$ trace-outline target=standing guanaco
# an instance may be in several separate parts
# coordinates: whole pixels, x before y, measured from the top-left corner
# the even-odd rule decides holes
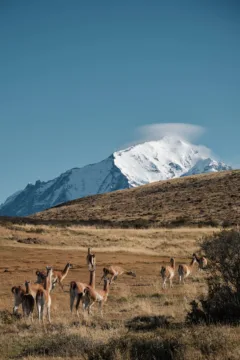
[[[116,280],[118,276],[122,275],[123,274],[130,275],[134,277],[136,277],[136,276],[135,272],[126,270],[119,266],[114,266],[112,265],[107,268],[104,267],[103,270],[103,274],[99,283],[100,285],[102,280],[102,279],[108,275],[112,275],[110,279],[109,284],[111,284],[113,280]]]
[[[26,294],[26,290],[21,286],[13,286],[11,290],[14,296],[14,303],[13,310],[13,314],[17,314],[19,306],[20,305],[21,305],[23,300],[23,296]],[[43,275],[45,274],[38,271],[36,273],[39,280],[41,277],[41,283],[40,280],[36,283],[32,284],[28,284],[28,287],[29,295],[30,293],[35,300],[37,292],[39,289],[43,289],[43,282],[46,275]]]
[[[85,301],[87,305],[85,306],[89,309],[88,310],[89,315],[93,306],[96,302],[99,303],[99,308],[101,312],[101,316],[103,316],[103,307],[104,303],[106,303],[108,297],[109,291],[110,280],[106,277],[104,277],[104,285],[103,290],[97,290],[90,287],[86,287],[85,292],[86,299]]]
[[[180,284],[182,281],[183,285],[185,282],[184,280],[191,274],[193,269],[194,265],[197,261],[195,256],[193,256],[191,261],[189,265],[185,264],[180,264],[178,268],[179,282]]]
[[[34,304],[34,300],[33,296],[29,293],[29,285],[30,281],[25,281],[26,292],[23,296],[22,306],[23,312],[24,317],[31,317],[31,321],[33,321],[33,316]]]
[[[50,292],[52,288],[52,277],[53,271],[52,267],[48,267],[47,270],[47,277],[45,278],[44,287],[43,289],[39,289],[37,292],[36,297],[36,302],[38,313],[38,315],[39,323],[42,319],[42,323],[44,320],[44,311],[47,314],[49,323],[51,323],[50,311],[51,307],[51,299]]]
[[[69,269],[71,269],[73,264],[67,263],[63,270],[64,271],[57,271],[53,270],[53,274],[52,281],[53,284],[52,289],[53,287],[53,290],[57,283],[58,283],[64,292],[62,281],[66,278],[66,277],[68,273]]]
[[[69,263],[68,262],[62,271],[59,271],[53,270],[52,283],[52,289],[54,289],[57,283],[59,284],[63,291],[64,291],[63,286],[63,281],[66,277],[70,268],[72,268],[72,264]],[[36,283],[41,284],[43,284],[46,276],[45,272],[37,271],[36,270],[37,279]]]
[[[22,304],[23,300],[23,296],[24,296],[26,292],[25,289],[20,286],[13,286],[11,290],[14,296],[13,314],[16,315],[17,315],[19,306]]]
[[[83,306],[83,310],[85,310],[86,306],[86,302],[84,301],[85,293],[85,289],[88,287],[94,289],[95,289],[95,266],[93,269],[89,270],[90,274],[90,277],[89,284],[84,283],[72,281],[70,284],[70,309],[72,313],[74,303],[76,298],[77,298],[76,305],[76,309],[77,315],[79,318],[79,310],[78,312],[80,302],[82,299]]]
[[[163,282],[162,287],[163,289],[166,288],[166,284],[168,279],[170,284],[170,289],[172,286],[172,281],[175,274],[175,262],[174,258],[171,258],[170,261],[170,265],[166,266],[162,266],[160,273],[162,277]]]
[[[195,257],[198,263],[199,267],[199,271],[200,271],[206,268],[208,263],[207,258],[203,256],[199,257],[198,257],[194,252],[193,257]]]

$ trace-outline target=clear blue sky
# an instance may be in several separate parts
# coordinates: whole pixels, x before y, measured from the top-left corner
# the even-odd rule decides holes
[[[206,132],[199,142],[211,148],[223,160],[236,166],[240,166],[240,20],[240,2],[236,0],[170,0],[118,0],[72,1],[60,0],[0,0],[0,137],[1,171],[0,202],[15,191],[38,179],[48,180],[73,167],[78,167],[101,160],[123,145],[134,140],[134,131],[140,126],[154,123],[179,122],[195,124],[206,128]]]

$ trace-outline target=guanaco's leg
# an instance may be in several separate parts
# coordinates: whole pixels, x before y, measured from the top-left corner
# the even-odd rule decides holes
[[[95,303],[95,301],[93,301],[88,307],[88,313],[90,316],[92,308]]]
[[[47,314],[49,323],[51,323],[50,310],[50,305],[48,305],[47,308]]]
[[[72,314],[72,312],[75,299],[75,293],[74,292],[70,292],[70,310]]]
[[[77,295],[76,310],[78,318],[79,316],[79,310],[78,312],[80,302],[82,297],[82,293],[81,293]]]
[[[63,291],[64,291],[63,285],[62,284],[60,280],[59,283],[59,284]]]

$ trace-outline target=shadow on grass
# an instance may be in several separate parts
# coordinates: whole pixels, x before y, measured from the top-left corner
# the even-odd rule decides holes
[[[154,330],[158,328],[169,327],[170,323],[169,321],[170,317],[160,316],[138,316],[126,322],[125,326],[130,330],[137,331],[150,331]]]

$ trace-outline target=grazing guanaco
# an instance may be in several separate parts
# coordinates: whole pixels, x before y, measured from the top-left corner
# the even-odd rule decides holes
[[[64,271],[57,271],[53,270],[52,285],[53,290],[57,283],[61,286],[62,290],[64,291],[63,285],[62,283],[63,281],[66,277],[68,273],[69,269],[71,269],[73,264],[67,263],[63,270]]]
[[[207,258],[203,256],[202,257],[198,257],[194,252],[193,257],[195,257],[198,263],[199,267],[199,271],[200,271],[206,268],[208,263]]]
[[[24,296],[26,292],[25,289],[20,286],[13,286],[11,290],[14,296],[13,314],[16,315],[17,315],[19,306],[22,304],[23,300],[23,296]]]
[[[74,303],[76,298],[77,298],[76,305],[76,309],[77,315],[79,318],[79,310],[78,312],[80,301],[82,300],[83,305],[83,309],[84,311],[86,307],[86,303],[84,299],[85,295],[85,289],[88,287],[94,289],[95,289],[95,266],[93,269],[89,270],[90,274],[90,277],[89,284],[78,282],[72,281],[70,284],[70,309],[72,313]]]
[[[86,257],[86,260],[89,270],[93,269],[96,265],[96,258],[95,254],[92,254],[91,252],[91,248],[88,248],[88,253]]]
[[[23,312],[24,317],[31,317],[31,321],[33,321],[33,316],[34,304],[34,300],[33,296],[29,293],[29,285],[30,281],[25,281],[26,291],[26,292],[23,296],[22,306]]]
[[[170,261],[170,265],[166,266],[162,266],[160,273],[162,277],[163,282],[162,287],[163,289],[166,288],[166,284],[168,279],[170,284],[170,289],[172,286],[172,281],[175,274],[175,262],[174,258],[171,258]]]
[[[185,264],[180,264],[178,268],[179,282],[180,284],[182,281],[183,285],[185,282],[184,280],[191,274],[193,269],[194,265],[197,261],[195,256],[193,256],[191,261],[189,265]]]
[[[99,308],[101,312],[101,316],[103,316],[103,307],[104,303],[106,303],[108,297],[109,291],[110,282],[108,278],[106,277],[104,277],[104,285],[103,290],[96,290],[90,287],[86,287],[85,292],[85,298],[86,308],[88,308],[88,314],[90,314],[93,306],[96,302],[99,303]]]
[[[49,323],[51,323],[50,311],[51,307],[51,299],[50,292],[52,288],[52,278],[53,270],[50,266],[47,269],[47,275],[44,282],[44,288],[37,291],[36,298],[36,302],[38,313],[38,315],[39,323],[42,319],[42,323],[44,320],[44,311],[47,314]]]
[[[119,266],[114,266],[112,265],[107,268],[104,267],[103,270],[103,276],[102,276],[100,281],[99,284],[101,284],[102,279],[108,275],[112,275],[110,279],[109,284],[111,284],[115,279],[116,281],[117,277],[123,274],[130,275],[134,277],[136,277],[136,276],[135,272],[131,271],[128,271]]]

